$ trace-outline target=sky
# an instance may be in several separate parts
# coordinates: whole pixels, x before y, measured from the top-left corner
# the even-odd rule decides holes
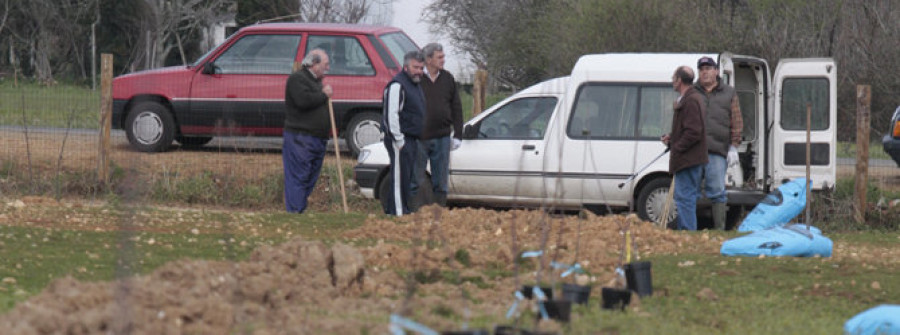
[[[470,82],[473,70],[473,67],[467,57],[457,50],[452,46],[449,39],[445,37],[440,37],[430,33],[428,24],[420,20],[422,11],[430,2],[426,0],[395,0],[393,4],[393,13],[390,25],[404,30],[407,35],[414,40],[419,47],[424,47],[427,43],[436,42],[442,44],[446,57],[445,69],[451,72],[457,81],[466,82]]]

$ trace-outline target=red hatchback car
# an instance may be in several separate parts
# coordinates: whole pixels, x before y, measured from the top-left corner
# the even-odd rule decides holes
[[[330,55],[331,68],[324,81],[335,89],[332,98],[337,126],[354,156],[361,147],[381,140],[383,135],[380,128],[382,90],[395,74],[401,71],[403,54],[419,48],[400,28],[346,24],[272,23],[245,27],[192,64],[137,72],[117,77],[113,82],[113,128],[125,130],[130,144],[139,151],[150,152],[164,151],[176,140],[183,146],[203,146],[215,136],[281,136],[285,109],[284,100],[285,84],[295,62],[300,62],[306,53],[315,48],[320,48]]]

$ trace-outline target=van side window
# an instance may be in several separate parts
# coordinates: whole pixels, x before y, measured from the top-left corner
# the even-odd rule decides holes
[[[375,70],[365,51],[360,43],[355,37],[349,36],[315,35],[310,35],[306,45],[306,53],[315,48],[323,49],[329,57],[330,61],[330,69],[326,75],[342,75],[371,76],[375,75]]]
[[[829,128],[829,83],[827,79],[823,78],[789,78],[784,80],[781,95],[781,103],[782,107],[780,120],[782,128],[786,130],[806,130],[806,121],[807,103],[811,103],[811,130],[824,130]]]
[[[641,88],[641,94],[639,112],[639,118],[638,137],[653,140],[658,140],[661,136],[670,132],[673,115],[673,105],[679,95],[670,86],[646,86]]]
[[[278,35],[261,34],[245,36],[238,40],[214,61],[217,68],[217,73],[222,74],[290,74],[295,60],[300,40],[300,35]]]
[[[677,93],[668,86],[631,84],[613,85],[588,84],[580,88],[576,100],[567,130],[568,136],[572,138],[633,139],[637,138],[642,139],[658,140],[660,136],[669,132],[671,125],[673,104],[677,97]]]
[[[589,137],[594,138],[633,138],[635,133],[635,122],[638,94],[638,87],[631,85],[589,85],[581,86],[577,95],[572,117],[568,126],[567,132],[570,137],[577,138]]]
[[[546,131],[548,122],[557,102],[557,98],[547,97],[525,98],[512,101],[501,107],[479,122],[478,126],[479,132],[478,139],[542,139]]]

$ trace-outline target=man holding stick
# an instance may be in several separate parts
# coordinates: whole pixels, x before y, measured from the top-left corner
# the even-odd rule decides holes
[[[330,67],[328,55],[321,49],[312,49],[303,60],[300,69],[291,74],[287,80],[285,96],[286,110],[283,134],[283,159],[285,187],[284,194],[286,210],[292,213],[303,213],[307,207],[307,199],[314,188],[320,173],[326,149],[326,145],[331,127],[328,102],[333,92],[331,86],[322,84],[322,79]]]

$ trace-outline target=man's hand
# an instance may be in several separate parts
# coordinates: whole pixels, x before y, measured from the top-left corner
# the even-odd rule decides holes
[[[332,96],[333,92],[332,87],[329,85],[325,85],[322,90],[323,93],[330,98]]]
[[[461,140],[456,138],[452,138],[451,149],[451,151],[456,150],[461,146]]]
[[[668,146],[669,145],[670,135],[668,134],[663,134],[660,139],[664,144]]]
[[[394,148],[398,151],[400,151],[403,147],[405,143],[405,140],[401,140],[399,141],[395,141],[393,142]]]
[[[737,150],[735,146],[730,146],[727,157],[727,165],[729,166],[733,166],[739,164],[739,156]]]

